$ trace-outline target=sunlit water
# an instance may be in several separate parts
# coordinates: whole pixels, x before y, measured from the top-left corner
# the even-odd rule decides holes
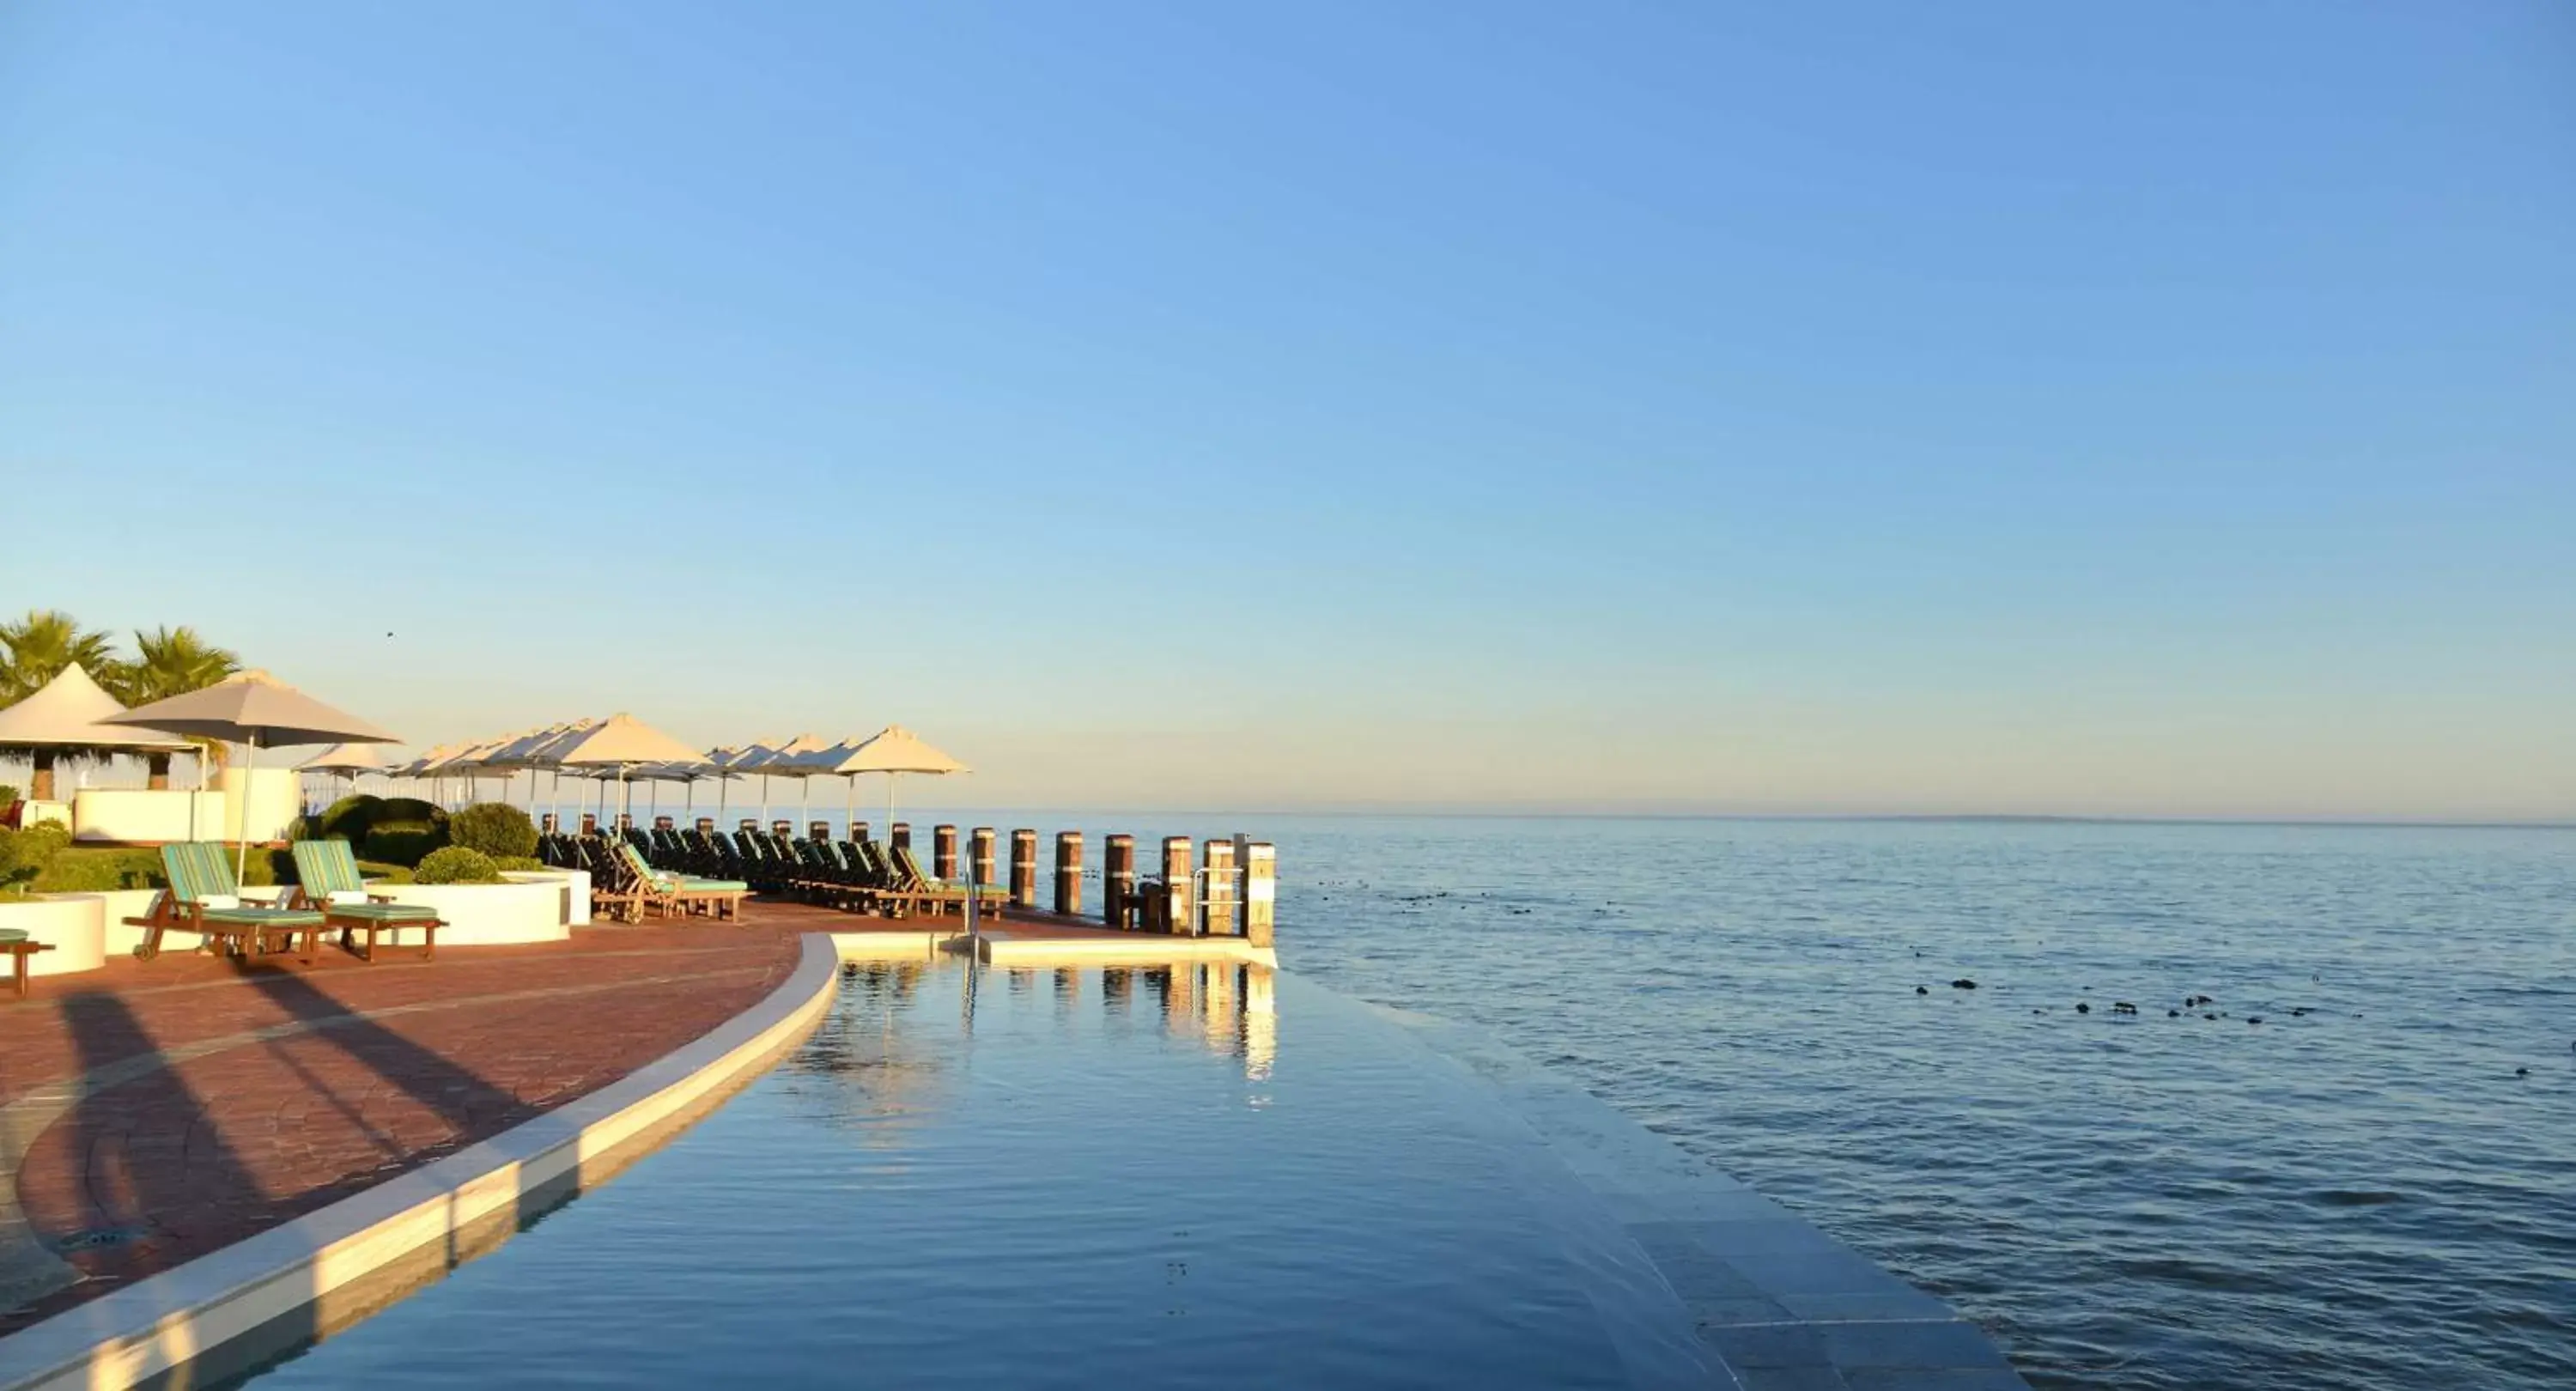
[[[1270,817],[1242,819],[1280,844],[1284,962],[1346,993],[1476,1022],[1952,1302],[2041,1386],[2564,1390],[2576,1365],[2576,833],[2540,830]],[[645,1164],[489,1260],[275,1374],[283,1383],[686,1380],[712,1366],[783,1382],[838,1367],[966,1380],[1025,1368],[955,1310],[1020,1307],[1063,1329],[1089,1327],[1135,1377],[1186,1380],[1237,1338],[1279,1345],[1316,1326],[1361,1335],[1333,1368],[1255,1362],[1256,1380],[1397,1379],[1430,1366],[1531,1383],[1605,1375],[1609,1345],[1579,1317],[1523,1342],[1490,1342],[1523,1311],[1572,1307],[1564,1232],[1534,1232],[1477,1146],[1407,1128],[1377,1247],[1296,1229],[1295,1216],[1388,1152],[1330,1137],[1406,1113],[1464,1115],[1367,1029],[1299,1031],[1291,976],[1271,1047],[1293,1062],[1270,1077],[1249,1043],[1175,1027],[1138,976],[1121,1007],[1095,972],[1060,996],[1054,976],[988,976],[970,1035],[955,973],[864,997],[801,1055]],[[1398,1289],[1411,1324],[1381,1340],[1335,1301],[1351,1288]],[[1085,829],[1220,834],[1237,825],[1100,817]],[[1411,1269],[1372,1258],[1411,1241],[1472,1257]],[[1350,1081],[1275,1111],[1294,1079]],[[817,1297],[843,1310],[817,1330],[802,1314]],[[1000,815],[959,820],[1058,828],[1058,819]],[[1197,1310],[1145,1329],[1134,1313]],[[1171,1249],[1140,1264],[1139,1232]],[[1013,1166],[1063,1167],[1070,1185]]]
[[[1479,1022],[1954,1304],[1994,1334],[2038,1386],[2568,1388],[2576,1375],[2576,833],[2560,831],[2044,824],[1314,819],[1271,823],[1287,875],[1285,960],[1348,992]]]
[[[1714,1383],[1687,1314],[1610,1215],[1488,1090],[1365,1007],[1308,982],[1243,967],[977,971],[955,959],[847,968],[837,1008],[814,1037],[741,1094],[638,1166],[449,1278],[267,1373],[261,1391],[304,1386],[1217,1386],[1705,1387]]]

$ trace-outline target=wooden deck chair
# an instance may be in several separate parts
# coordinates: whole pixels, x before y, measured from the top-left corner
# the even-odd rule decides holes
[[[737,919],[742,898],[750,892],[750,885],[741,881],[692,878],[656,870],[631,846],[624,846],[628,868],[641,880],[646,902],[667,912],[676,911],[693,914],[701,912],[723,921]]]
[[[242,904],[233,868],[220,845],[209,842],[172,842],[161,847],[168,887],[159,894],[146,917],[123,920],[146,929],[144,940],[133,951],[138,960],[149,961],[159,956],[165,931],[175,929],[199,933],[203,949],[240,956],[259,954],[303,942],[302,961],[311,962],[326,921],[321,913],[311,910]]]
[[[25,998],[29,992],[31,958],[37,953],[54,949],[52,945],[33,941],[25,930],[18,929],[0,929],[0,953],[6,953],[13,958],[12,974],[16,996]]]
[[[326,930],[338,929],[342,946],[372,964],[380,935],[393,934],[397,946],[402,930],[418,930],[422,959],[434,959],[436,930],[446,925],[433,907],[398,903],[393,896],[368,891],[351,848],[345,840],[300,841],[291,847],[299,882],[296,892],[297,905],[323,912]],[[362,932],[365,944],[362,950],[355,943]]]

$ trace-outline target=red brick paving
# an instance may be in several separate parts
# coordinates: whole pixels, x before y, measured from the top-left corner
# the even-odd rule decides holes
[[[701,1035],[768,994],[793,970],[798,931],[860,926],[851,916],[791,905],[747,904],[741,923],[585,928],[565,944],[445,949],[429,964],[390,951],[371,967],[332,952],[313,967],[249,965],[173,953],[150,963],[116,961],[99,971],[37,980],[30,1000],[0,1003],[0,1102],[122,1062],[134,1073],[82,1098],[33,1140],[10,1178],[35,1233],[56,1247],[76,1233],[116,1228],[130,1239],[61,1253],[85,1281],[0,1318],[0,1333],[315,1209],[401,1171],[427,1163],[607,1084]],[[233,1041],[162,1067],[148,1058]]]

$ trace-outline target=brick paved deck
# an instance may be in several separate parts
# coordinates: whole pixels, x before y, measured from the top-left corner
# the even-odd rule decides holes
[[[435,963],[390,950],[372,967],[332,952],[313,967],[248,965],[181,953],[38,982],[28,1001],[0,1001],[0,1213],[18,1208],[30,1233],[72,1266],[82,1282],[0,1312],[0,1334],[325,1205],[395,1173],[430,1162],[607,1084],[710,1030],[772,991],[794,969],[797,933],[863,925],[848,915],[793,905],[747,905],[741,923],[581,928],[568,944],[442,949]]]

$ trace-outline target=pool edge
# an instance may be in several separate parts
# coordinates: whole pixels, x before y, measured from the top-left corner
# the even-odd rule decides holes
[[[833,1000],[840,954],[828,934],[800,933],[798,962],[786,981],[763,999],[699,1037],[601,1089],[426,1166],[0,1338],[0,1391],[120,1386],[174,1374],[177,1385],[195,1381],[185,1365],[234,1341],[293,1321],[335,1292],[441,1244],[452,1254],[483,1243],[473,1233],[503,1220],[513,1229],[579,1189],[585,1171],[728,1084],[757,1074],[822,1018]]]

